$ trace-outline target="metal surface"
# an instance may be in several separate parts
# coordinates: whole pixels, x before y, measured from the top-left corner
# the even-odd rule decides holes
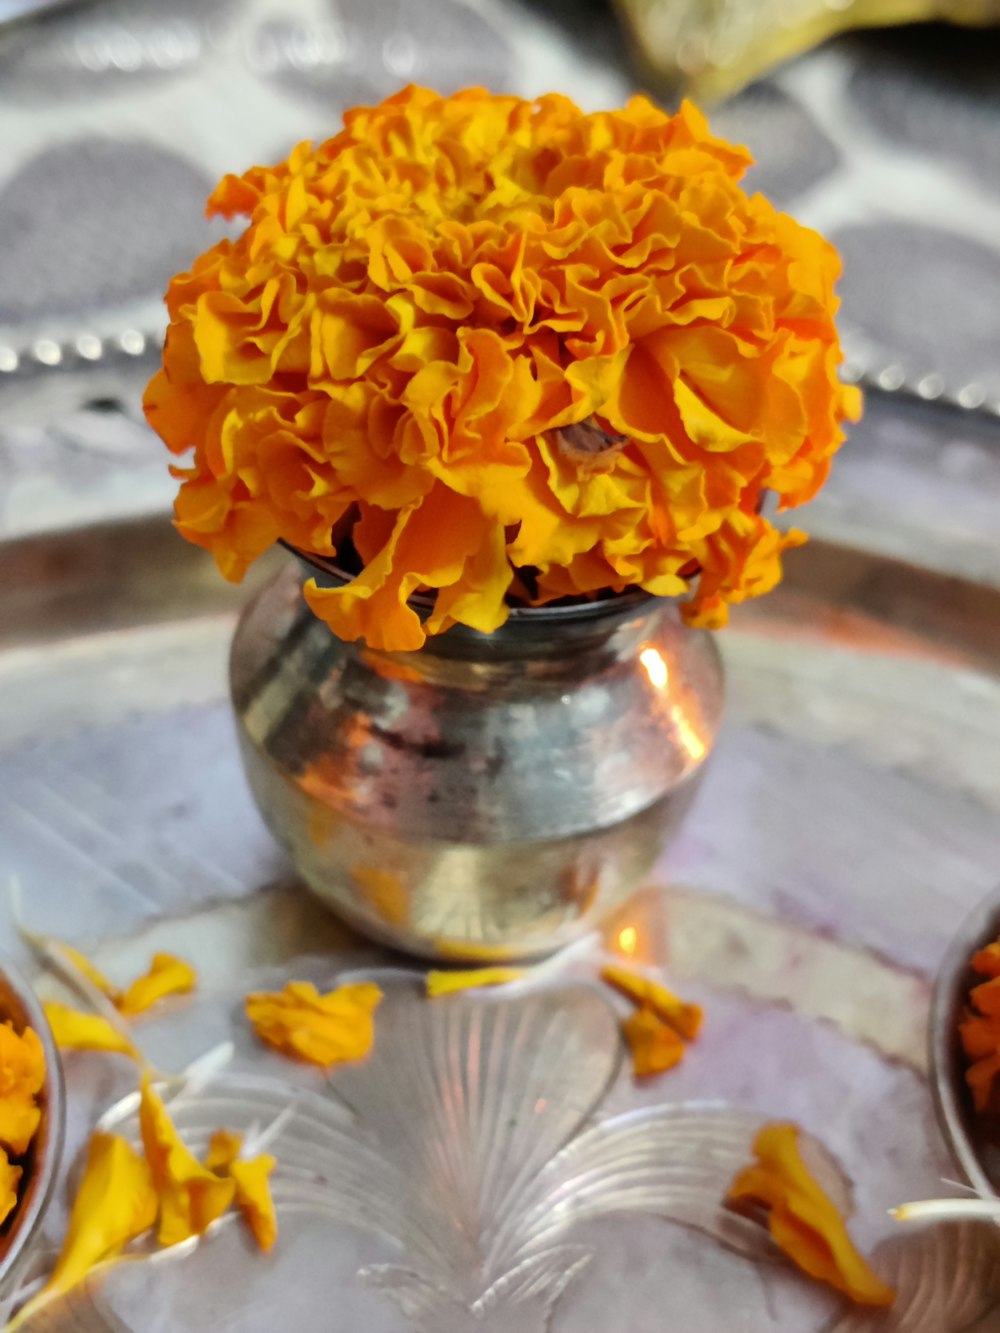
[[[0,1242],[0,1302],[11,1293],[29,1256],[31,1243],[36,1239],[54,1190],[60,1168],[65,1124],[65,1094],[61,1064],[47,1019],[27,980],[9,960],[0,959],[0,1015],[4,1021],[10,1021],[18,1033],[30,1026],[39,1038],[45,1058],[45,1082],[39,1102],[43,1114],[24,1160],[20,1197],[12,1218],[5,1224]]]
[[[265,820],[310,888],[353,922],[394,946],[428,957],[480,959],[548,953],[591,929],[640,885],[675,834],[695,792],[722,717],[722,672],[711,636],[684,628],[674,607],[642,598],[517,612],[491,637],[459,629],[429,641],[419,653],[389,654],[342,644],[310,612],[301,595],[301,574],[293,564],[245,611],[233,643],[231,681],[247,776]]]
[[[857,435],[823,503],[841,502],[853,545],[816,542],[789,557],[785,584],[718,635],[728,674],[727,713],[705,781],[674,844],[649,876],[655,890],[627,904],[590,951],[552,958],[539,981],[593,984],[602,949],[627,945],[706,1011],[705,1030],[677,1070],[643,1086],[622,1066],[595,1114],[610,1118],[720,1100],[746,1114],[797,1121],[831,1148],[854,1183],[854,1239],[900,1287],[898,1310],[877,1332],[946,1333],[989,1327],[999,1301],[996,1229],[896,1231],[885,1210],[904,1200],[947,1194],[955,1168],[937,1130],[925,1069],[929,987],[956,922],[995,885],[1000,857],[1000,606],[986,504],[992,443],[983,439],[977,468],[949,467],[961,440],[941,441],[940,469],[911,470],[911,454],[876,431]],[[357,969],[385,968],[385,953],[349,932],[301,886],[260,820],[243,778],[226,682],[226,660],[244,590],[231,588],[159,519],[0,545],[0,869],[21,878],[27,925],[84,946],[117,983],[139,974],[161,948],[191,959],[200,972],[199,994],[136,1028],[155,1066],[174,1072],[225,1038],[238,1045],[232,1076],[278,1079],[289,1089],[323,1090],[323,1077],[261,1051],[241,1017],[244,993],[300,976],[324,985]],[[182,1327],[261,1333],[288,1319],[306,1333],[329,1326],[331,1308],[345,1333],[412,1333],[421,1326],[357,1277],[359,1270],[402,1261],[391,1239],[281,1205],[279,1250],[264,1261],[232,1223],[201,1245],[150,1264],[125,1264],[39,1325],[56,1333],[83,1326],[95,1307],[118,1333],[174,1333]],[[597,1251],[554,1309],[551,1333],[652,1333],[740,1328],[740,1333],[870,1333],[873,1325],[794,1273],[756,1268],[690,1229],[631,1213],[588,1220],[561,1242]],[[70,1115],[63,1179],[71,1181],[85,1137],[112,1103],[135,1088],[135,1069],[124,1059],[81,1056],[67,1063]],[[60,1189],[31,1248],[34,1271],[44,1271],[65,1229],[65,1191]],[[393,1079],[396,1048],[377,1041],[369,1078]],[[17,954],[19,942],[0,904],[0,945]],[[427,1003],[415,987],[407,1001],[419,1026]],[[981,540],[954,522],[981,513]],[[455,1316],[457,1333],[484,1328]],[[470,1112],[453,1102],[451,1126]]]

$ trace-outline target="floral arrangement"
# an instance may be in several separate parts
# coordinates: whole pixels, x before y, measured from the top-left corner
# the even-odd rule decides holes
[[[448,98],[412,86],[377,107],[348,112],[342,132],[319,147],[301,144],[284,164],[224,178],[209,200],[208,213],[251,219],[238,240],[220,242],[170,283],[164,365],[145,393],[147,418],[175,455],[193,457],[178,468],[177,526],[186,538],[212,551],[224,575],[235,580],[274,541],[339,562],[351,577],[342,587],[305,587],[311,608],[343,639],[409,651],[457,622],[489,633],[504,623],[510,607],[644,589],[655,595],[688,595],[684,615],[696,625],[724,624],[728,605],[767,591],[780,579],[782,551],[805,538],[779,532],[760,511],[765,490],[789,508],[814,496],[861,400],[839,381],[834,286],[840,265],[831,245],[738,184],[751,159],[746,151],[715,138],[690,103],[671,117],[639,97],[618,112],[586,115],[561,95],[527,101],[473,89]],[[424,621],[407,602],[418,589],[435,592],[433,609]]]

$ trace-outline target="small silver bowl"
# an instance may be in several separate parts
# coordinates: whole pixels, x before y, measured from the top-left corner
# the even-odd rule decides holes
[[[28,1255],[29,1242],[36,1235],[51,1198],[62,1153],[65,1118],[65,1092],[60,1062],[53,1037],[42,1007],[24,976],[5,958],[0,958],[0,1022],[9,1020],[19,1033],[29,1026],[36,1032],[45,1054],[46,1077],[40,1100],[42,1114],[39,1127],[26,1155],[18,1205],[0,1231],[0,1294],[5,1295],[11,1291],[18,1272]]]
[[[939,1124],[953,1154],[969,1182],[983,1198],[1000,1198],[1000,1121],[995,1117],[976,1115],[965,1077],[968,1064],[960,1043],[959,1024],[972,987],[986,979],[974,972],[969,964],[974,952],[1000,937],[1000,896],[995,891],[965,919],[948,948],[939,970],[932,1001],[929,1032],[929,1053],[932,1087]]]

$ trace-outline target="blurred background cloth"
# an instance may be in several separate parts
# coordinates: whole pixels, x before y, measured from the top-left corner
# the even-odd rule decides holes
[[[472,83],[526,95],[563,90],[589,109],[617,105],[639,87],[668,105],[691,88],[714,95],[705,106],[717,132],[750,146],[758,160],[746,183],[832,237],[842,252],[846,373],[886,394],[949,404],[981,433],[961,456],[981,465],[983,425],[1000,425],[1000,29],[929,25],[858,32],[849,29],[887,17],[916,17],[917,0],[559,0],[89,0],[0,28],[0,537],[167,507],[173,484],[138,415],[139,394],[156,358],[164,324],[162,293],[169,277],[225,232],[224,224],[203,219],[204,199],[223,172],[283,158],[297,141],[336,133],[344,107],[379,100],[410,80],[449,92]],[[736,84],[832,28],[841,34],[742,88]],[[953,17],[984,22],[1000,1],[952,5]]]

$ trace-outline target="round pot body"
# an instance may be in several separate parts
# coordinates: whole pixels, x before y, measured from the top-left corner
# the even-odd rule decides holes
[[[544,955],[590,930],[640,886],[678,827],[696,789],[720,722],[724,679],[712,637],[682,625],[674,604],[638,594],[588,604],[517,611],[491,636],[457,627],[412,653],[389,653],[339,641],[303,602],[300,571],[292,564],[247,607],[236,630],[231,661],[231,688],[247,776],[264,818],[311,890],[349,922],[380,941],[426,958],[477,962]]]

